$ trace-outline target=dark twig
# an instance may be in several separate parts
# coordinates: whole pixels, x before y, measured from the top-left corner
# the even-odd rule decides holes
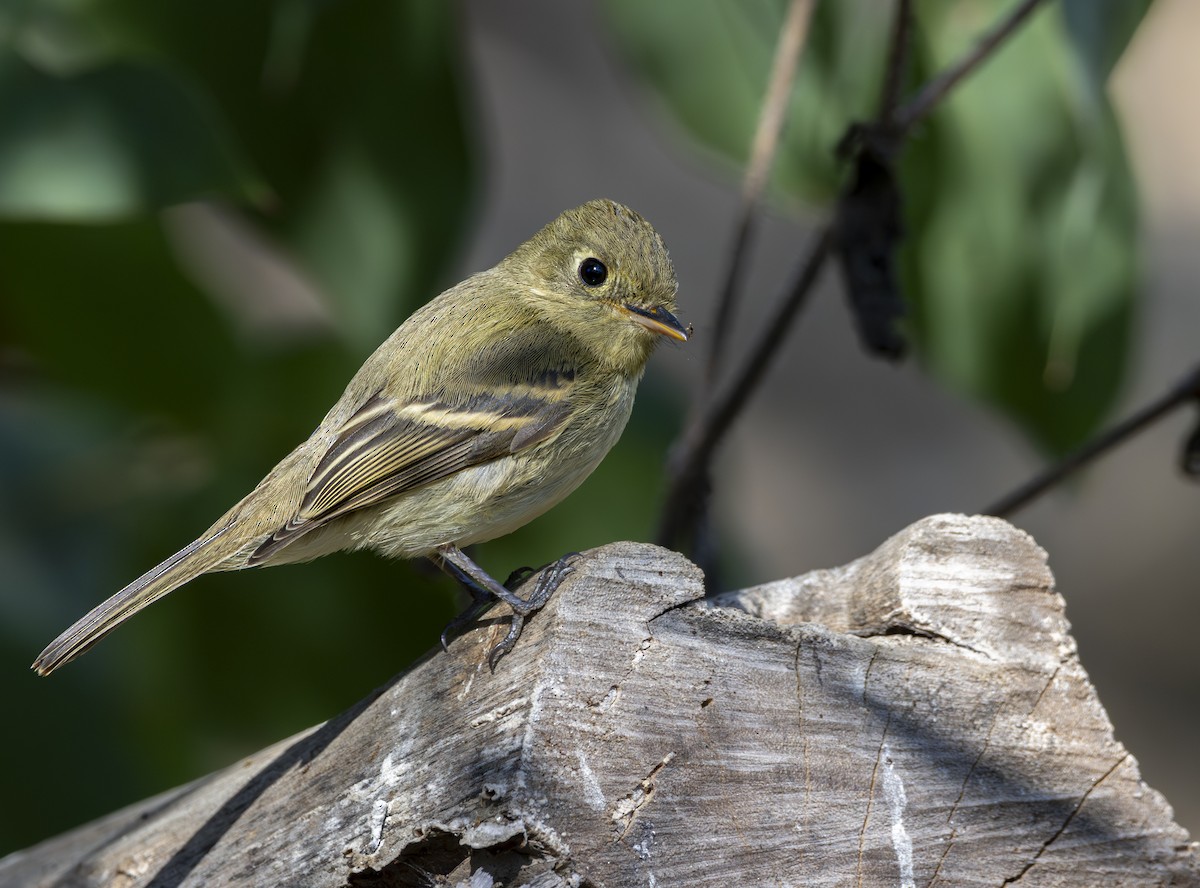
[[[661,545],[677,545],[681,536],[693,536],[695,525],[691,520],[697,498],[706,499],[708,491],[707,470],[717,445],[745,407],[798,312],[813,288],[829,254],[831,238],[828,226],[820,229],[809,253],[803,262],[789,293],[767,320],[758,337],[747,351],[748,359],[690,423],[674,447],[669,466],[670,485],[657,536]]]
[[[888,56],[876,119],[881,126],[889,126],[892,122],[894,115],[899,103],[906,71],[913,24],[913,0],[897,0]]]
[[[735,297],[755,225],[755,211],[770,174],[782,132],[798,62],[807,36],[813,0],[792,0],[782,26],[741,190],[741,199],[722,287],[719,292],[703,386],[695,392],[688,420],[689,427],[695,427],[711,406],[708,395],[717,384],[726,345],[730,339],[734,322]],[[687,527],[688,549],[694,558],[712,574],[716,566],[706,554],[712,547],[708,524],[708,494],[707,463],[715,442],[710,445],[697,475],[686,482],[673,475],[663,515],[664,526]]]
[[[1027,504],[1077,470],[1177,408],[1200,399],[1200,366],[1197,366],[1165,394],[1122,422],[1111,428],[1010,494],[983,510],[983,514],[1005,517]]]
[[[754,201],[745,200],[754,181],[761,190],[773,157],[773,153],[765,158],[765,171],[745,174],[742,207],[717,315],[717,322],[704,391],[717,391],[717,395],[706,403],[701,392],[683,433],[673,448],[668,468],[668,487],[657,537],[660,543],[685,549],[703,535],[710,486],[709,465],[713,453],[746,403],[833,249],[833,237],[829,224],[819,230],[814,247],[802,265],[796,284],[740,367],[733,372],[727,385],[714,387],[715,377],[731,324],[733,296],[752,228]],[[930,114],[964,77],[983,63],[1014,32],[1042,0],[1024,0],[960,60],[925,85],[912,100],[896,108],[895,103],[902,86],[912,25],[911,0],[899,0],[880,106],[880,120],[869,128],[878,133],[888,129],[887,145],[895,150],[911,128]],[[794,0],[790,12],[798,15],[799,0]],[[882,114],[890,108],[894,111],[885,123]],[[848,146],[845,157],[854,157]],[[761,118],[759,131],[766,127]],[[780,99],[781,111],[787,103]]]
[[[904,134],[928,116],[957,84],[990,57],[997,47],[1016,31],[1029,15],[1041,4],[1044,0],[1023,0],[991,30],[984,35],[976,45],[955,63],[928,82],[915,97],[904,104],[895,114],[894,120],[897,131]]]
[[[778,146],[799,58],[807,35],[812,5],[811,0],[792,0],[779,36],[768,84],[761,109],[749,159],[742,182],[741,201],[727,267],[720,294],[711,335],[704,390],[710,390],[717,380],[725,345],[729,340],[733,324],[733,310],[736,288],[741,276],[741,270],[753,231],[755,210],[769,177]],[[702,392],[697,398],[697,405],[703,396]]]

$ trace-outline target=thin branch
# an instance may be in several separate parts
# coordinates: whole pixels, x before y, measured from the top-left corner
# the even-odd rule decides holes
[[[892,122],[899,102],[908,60],[908,55],[913,27],[913,0],[897,0],[886,69],[876,119],[880,125],[889,126]]]
[[[975,46],[955,63],[928,82],[915,97],[903,105],[897,112],[894,119],[897,130],[901,133],[905,133],[928,116],[954,88],[958,83],[978,68],[1009,37],[1044,0],[1023,0],[989,32],[985,34]]]
[[[674,446],[668,469],[668,487],[658,532],[659,543],[678,546],[682,538],[693,542],[706,517],[710,486],[709,472],[711,456],[748,400],[834,247],[830,223],[821,228],[788,299],[782,304],[739,369],[735,369],[728,385],[716,388],[716,376],[732,324],[734,293],[752,231],[754,208],[765,182],[776,150],[794,66],[807,31],[810,2],[793,0],[777,50],[771,81],[762,111],[751,160],[743,182],[742,205],[718,310],[704,388],[695,401],[685,430]],[[912,0],[898,0],[877,122],[858,129],[860,138],[866,138],[865,128],[881,134],[896,148],[910,130],[936,107],[962,79],[982,64],[1027,18],[1043,0],[1024,0],[967,54],[924,86],[913,99],[897,108],[912,33]],[[703,392],[716,389],[717,395],[705,403]],[[794,54],[790,70],[783,64],[789,53]],[[786,32],[796,30],[791,43]]]
[[[832,239],[829,227],[824,225],[818,232],[810,251],[801,265],[791,290],[767,320],[757,339],[747,350],[748,359],[690,423],[675,446],[669,466],[668,496],[656,538],[664,545],[673,545],[683,531],[691,534],[690,517],[697,496],[707,499],[707,474],[713,452],[745,407],[801,307],[816,283],[830,253]]]
[[[734,296],[753,230],[754,212],[770,174],[779,143],[797,65],[808,32],[813,0],[791,0],[778,41],[769,79],[741,189],[741,201],[728,263],[715,318],[705,376],[706,384],[703,390],[708,390],[716,381],[725,345],[729,341],[733,318]]]
[[[1080,468],[1174,410],[1200,398],[1200,366],[1197,366],[1165,394],[1136,413],[1099,436],[985,510],[981,513],[1005,518],[1027,504]]]

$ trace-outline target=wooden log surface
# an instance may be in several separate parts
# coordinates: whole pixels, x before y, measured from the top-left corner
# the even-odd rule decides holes
[[[1141,781],[1136,762],[1119,743],[1080,662],[1043,552],[1027,535],[998,519],[944,515],[922,520],[850,565],[702,601],[703,576],[682,556],[651,546],[620,542],[588,553],[492,675],[482,662],[505,628],[502,622],[474,631],[375,692],[344,714],[217,773],[0,860],[0,886],[471,886],[991,886],[1200,885],[1197,851],[1160,794]]]

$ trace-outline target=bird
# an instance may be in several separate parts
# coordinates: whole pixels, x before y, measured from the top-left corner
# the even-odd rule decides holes
[[[45,676],[79,656],[132,615],[202,574],[306,561],[340,550],[371,549],[388,558],[429,558],[467,588],[476,602],[446,630],[470,622],[497,599],[511,608],[509,632],[488,654],[491,669],[514,646],[527,619],[541,607],[573,568],[567,555],[542,573],[532,592],[524,599],[491,577],[462,549],[513,531],[559,503],[589,475],[620,437],[632,410],[637,385],[658,342],[688,340],[690,332],[676,317],[677,278],[662,237],[641,215],[613,200],[599,199],[565,211],[493,267],[469,277],[420,307],[368,358],[308,439],[281,460],[247,495],[194,540],[87,613],[48,645],[31,666]]]

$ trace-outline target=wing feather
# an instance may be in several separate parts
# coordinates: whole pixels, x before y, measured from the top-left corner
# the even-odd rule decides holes
[[[455,404],[432,398],[401,403],[378,394],[366,402],[344,425],[313,471],[297,513],[270,536],[249,556],[248,565],[260,564],[299,537],[352,512],[378,504],[413,489],[532,446],[550,438],[563,426],[572,411],[568,397],[575,375],[543,371],[554,385],[532,386],[528,382]]]

